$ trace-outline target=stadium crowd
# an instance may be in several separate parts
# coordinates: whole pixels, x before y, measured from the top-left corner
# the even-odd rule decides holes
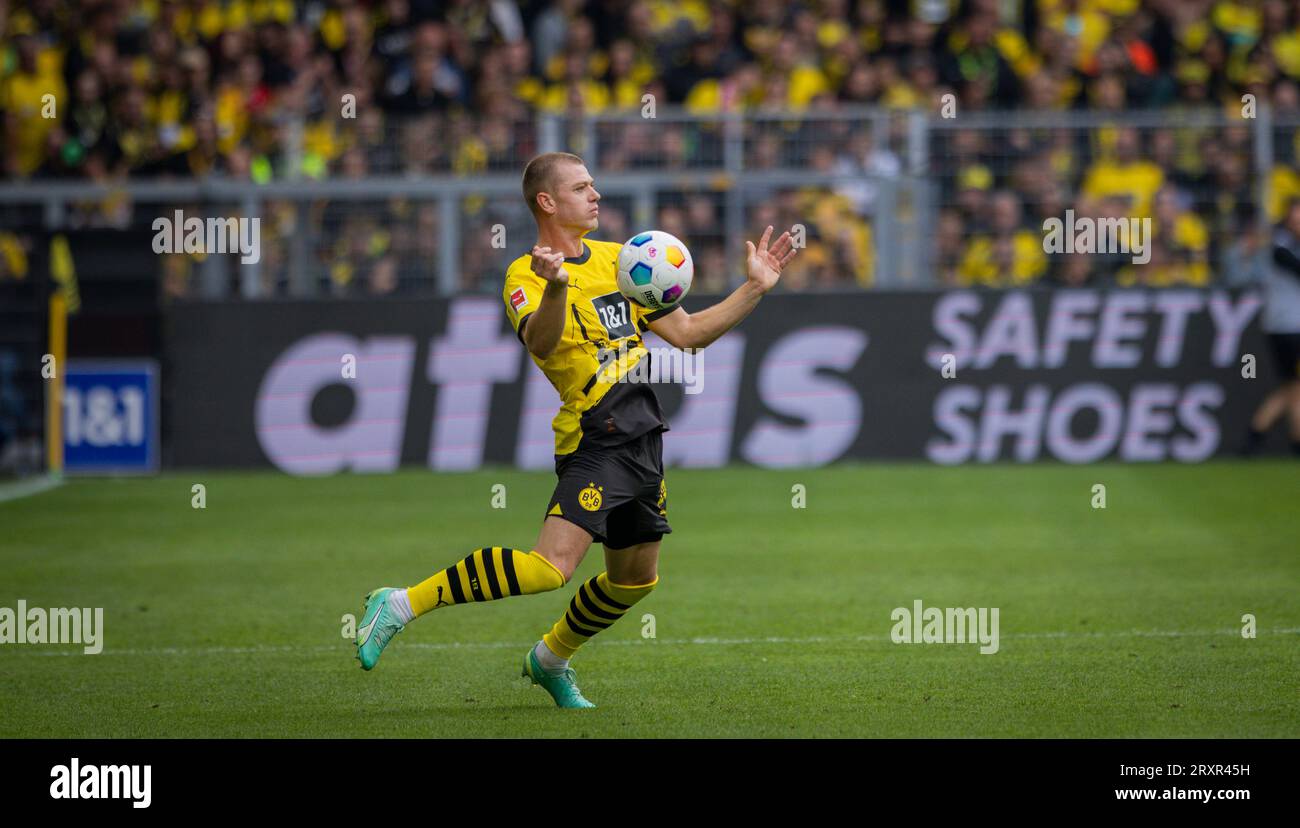
[[[1034,283],[1203,284],[1253,259],[1263,234],[1253,209],[1264,177],[1272,194],[1265,219],[1277,220],[1300,185],[1294,166],[1296,129],[1274,130],[1275,169],[1253,169],[1254,132],[1244,100],[1270,104],[1280,124],[1300,115],[1300,2],[1217,0],[544,0],[520,3],[480,0],[0,0],[0,151],[6,181],[220,176],[259,183],[279,178],[515,174],[538,148],[536,117],[640,112],[648,99],[698,114],[800,112],[802,118],[751,121],[744,142],[744,169],[804,168],[836,176],[839,185],[782,190],[750,206],[745,227],[801,223],[809,228],[809,247],[782,283],[789,290],[872,285],[877,244],[872,232],[881,183],[908,174],[903,117],[882,133],[823,115],[854,105],[957,115],[951,126],[934,132],[924,170],[939,190],[932,253],[943,284],[1002,286]],[[338,293],[381,293],[428,282],[439,220],[437,203],[392,199],[377,205],[315,204],[308,213],[323,284]],[[673,175],[720,166],[722,136],[717,126],[631,120],[602,125],[595,173],[657,169]],[[1151,263],[1141,266],[1043,253],[1041,222],[1070,210],[1089,216],[1151,216],[1154,232]],[[655,226],[683,237],[696,253],[701,291],[722,290],[735,252],[722,249],[722,191],[693,185],[661,197]],[[464,201],[463,288],[498,290],[504,265],[486,230],[499,222],[528,233],[523,204],[477,198]],[[264,220],[266,293],[283,291],[284,246],[305,218],[288,203],[267,202]],[[960,114],[987,109],[1058,111],[1061,126],[961,128]],[[142,219],[121,195],[75,205],[69,227],[126,226]],[[1170,126],[1068,128],[1070,113],[1170,112]],[[1178,108],[1214,108],[1241,123],[1225,130],[1174,125]],[[612,200],[602,212],[602,238],[631,236],[630,204]],[[23,269],[23,237],[0,233],[0,279]],[[182,295],[193,288],[190,262],[167,263],[166,291]],[[566,149],[583,152],[581,131],[572,131]]]

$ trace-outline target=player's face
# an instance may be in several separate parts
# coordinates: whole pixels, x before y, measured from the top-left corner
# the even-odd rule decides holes
[[[557,205],[556,218],[561,226],[578,229],[587,232],[594,231],[598,226],[598,202],[601,197],[595,186],[592,178],[585,165],[569,164],[562,167],[559,172],[554,196]]]

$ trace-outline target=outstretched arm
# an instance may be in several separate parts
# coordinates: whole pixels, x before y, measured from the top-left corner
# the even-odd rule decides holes
[[[793,258],[797,251],[788,230],[769,248],[768,244],[773,228],[768,225],[757,246],[748,241],[747,280],[724,300],[704,310],[691,314],[680,308],[648,324],[651,330],[676,348],[704,348],[741,322],[753,309],[762,297],[777,284],[784,266]]]

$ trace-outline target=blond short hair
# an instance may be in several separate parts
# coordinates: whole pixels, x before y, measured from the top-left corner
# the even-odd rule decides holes
[[[585,163],[579,156],[565,152],[550,152],[536,156],[526,165],[523,175],[522,188],[525,199],[534,216],[539,218],[543,213],[537,202],[537,196],[543,192],[552,192],[555,184],[555,173],[562,163],[571,163],[581,165]]]

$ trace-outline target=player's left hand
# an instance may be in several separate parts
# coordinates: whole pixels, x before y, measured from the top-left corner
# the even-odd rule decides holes
[[[795,255],[797,251],[793,244],[793,239],[788,231],[782,234],[769,249],[768,242],[774,227],[769,225],[763,234],[757,247],[750,241],[746,241],[748,252],[747,268],[748,280],[764,293],[772,289],[778,281],[783,268]]]

